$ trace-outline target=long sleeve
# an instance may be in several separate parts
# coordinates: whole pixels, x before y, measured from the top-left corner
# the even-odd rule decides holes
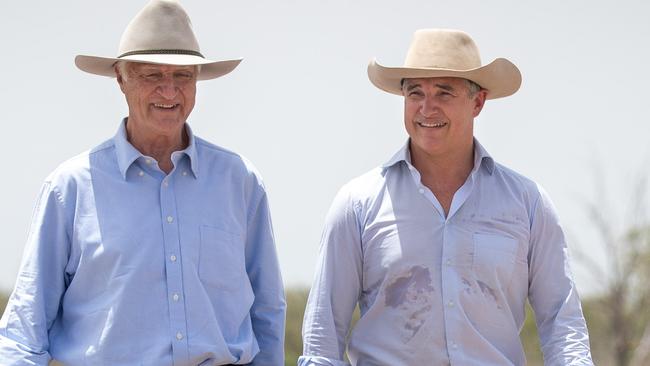
[[[312,288],[309,297],[303,323],[303,355],[298,362],[300,366],[323,365],[344,366],[345,340],[350,327],[351,318],[362,288],[362,263],[361,238],[356,209],[344,187],[335,199],[327,218],[321,241],[318,261]]]
[[[23,259],[15,287],[0,323],[0,355],[3,365],[46,365],[50,362],[48,332],[59,311],[61,299],[65,290],[66,282],[65,268],[67,264],[70,247],[64,208],[61,197],[47,181],[42,188],[40,197],[34,212]]]
[[[263,190],[260,190],[260,197],[249,216],[246,252],[246,263],[248,275],[255,295],[255,299],[251,309],[251,315],[253,330],[261,351],[253,359],[252,365],[284,365],[284,343],[286,306],[281,276],[275,246],[267,197]]]
[[[573,365],[593,365],[589,349],[588,333],[579,298],[571,274],[567,247],[563,233],[553,206],[545,193],[541,190],[541,195],[534,209],[531,231],[531,249],[529,255],[529,299],[535,313],[545,364],[550,366]]]

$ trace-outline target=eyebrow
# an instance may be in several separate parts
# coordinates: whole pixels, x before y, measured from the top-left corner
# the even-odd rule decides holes
[[[451,85],[447,84],[436,83],[435,86],[446,91],[447,91],[451,92],[455,90]],[[411,90],[422,86],[418,83],[413,83],[415,84],[407,84],[406,89],[407,91],[411,91]]]
[[[164,72],[159,68],[154,67],[156,66],[149,66],[147,67],[143,67],[138,70],[138,71],[143,72]],[[171,72],[194,72],[194,69],[190,68],[182,68],[180,69],[174,70]]]
[[[451,85],[447,84],[436,84],[436,88],[437,87],[444,90],[449,91],[454,91],[454,89]]]
[[[407,91],[411,91],[411,90],[416,88],[421,87],[421,85],[417,83],[413,84],[409,84],[407,83],[406,89]]]

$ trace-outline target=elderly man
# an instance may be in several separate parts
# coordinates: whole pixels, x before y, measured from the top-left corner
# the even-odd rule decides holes
[[[176,1],[153,0],[131,21],[122,38],[118,58],[77,56],[76,65],[85,72],[115,77],[130,109],[114,137],[97,147],[62,164],[46,180],[37,205],[17,283],[0,324],[0,362],[4,365],[45,365],[57,362],[67,365],[221,365],[229,364],[284,365],[283,349],[285,302],[264,186],[253,166],[239,155],[209,143],[194,135],[186,122],[195,104],[196,80],[217,78],[232,71],[241,60],[211,61],[202,57],[187,14]]]
[[[405,146],[383,165],[352,181],[341,189],[329,212],[321,242],[320,257],[304,320],[303,332],[304,352],[298,365],[344,365],[345,349],[353,365],[524,365],[526,361],[519,338],[528,298],[535,313],[546,365],[592,365],[587,331],[580,304],[569,269],[566,243],[551,202],[542,189],[532,181],[495,162],[473,136],[473,122],[482,110],[485,100],[508,96],[516,92],[522,82],[518,69],[506,59],[498,59],[482,67],[477,47],[468,35],[459,31],[434,29],[416,31],[404,67],[383,67],[374,60],[368,67],[369,79],[380,89],[404,97],[404,122],[409,139]],[[352,313],[358,303],[361,316],[348,337]]]

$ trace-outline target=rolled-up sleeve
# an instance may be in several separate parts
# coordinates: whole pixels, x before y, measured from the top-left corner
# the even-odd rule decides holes
[[[246,262],[247,270],[255,298],[250,312],[253,330],[259,346],[260,350],[253,360],[252,365],[284,365],[284,348],[285,316],[286,306],[283,287],[276,250],[267,196],[261,185],[249,214],[246,250]]]
[[[328,213],[320,245],[319,257],[313,282],[308,301],[303,324],[303,354],[298,361],[299,366],[324,365],[344,366],[345,340],[349,330],[353,312],[357,304],[362,286],[362,261],[361,238],[358,216],[360,211],[352,199],[348,189],[344,186],[336,197]]]
[[[61,299],[64,293],[66,285],[65,269],[68,261],[70,248],[69,231],[67,230],[65,208],[61,195],[50,182],[46,182],[43,186],[32,219],[31,227],[15,288],[10,298],[0,323],[0,355],[3,365],[47,365],[50,360],[48,333],[59,311]]]
[[[545,365],[593,365],[589,349],[589,337],[580,302],[571,274],[567,244],[554,207],[544,191],[540,187],[540,195],[534,209],[531,225],[531,243],[529,255],[529,299],[535,314]]]

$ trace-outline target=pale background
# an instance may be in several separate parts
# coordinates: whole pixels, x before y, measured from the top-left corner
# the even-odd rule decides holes
[[[584,200],[596,201],[594,171],[601,170],[613,202],[612,217],[622,217],[631,196],[630,186],[647,167],[650,155],[648,111],[650,8],[648,1],[446,1],[429,0],[411,1],[345,0],[207,1],[189,0],[182,2],[192,18],[204,55],[213,59],[244,57],[244,61],[230,76],[199,84],[196,107],[189,120],[196,134],[239,153],[253,161],[265,179],[269,194],[282,270],[286,286],[310,286],[324,216],[337,189],[348,180],[386,161],[404,142],[401,98],[378,91],[366,78],[366,64],[375,56],[385,65],[401,66],[414,29],[432,27],[457,28],[469,32],[478,44],[485,64],[497,57],[509,58],[523,71],[523,88],[513,97],[489,102],[476,123],[476,136],[497,160],[540,182],[552,196],[569,235],[573,252],[579,247],[602,259],[584,212]],[[13,287],[37,194],[42,181],[58,164],[112,136],[127,108],[114,80],[82,73],[72,63],[77,53],[115,57],[122,30],[145,2],[130,0],[96,1],[63,1],[8,1],[3,4],[0,17],[3,122],[4,133],[0,150],[3,164],[0,188],[4,198],[0,212],[2,243],[0,261],[0,290],[8,291]],[[578,285],[583,294],[599,290],[585,269],[573,261]]]

